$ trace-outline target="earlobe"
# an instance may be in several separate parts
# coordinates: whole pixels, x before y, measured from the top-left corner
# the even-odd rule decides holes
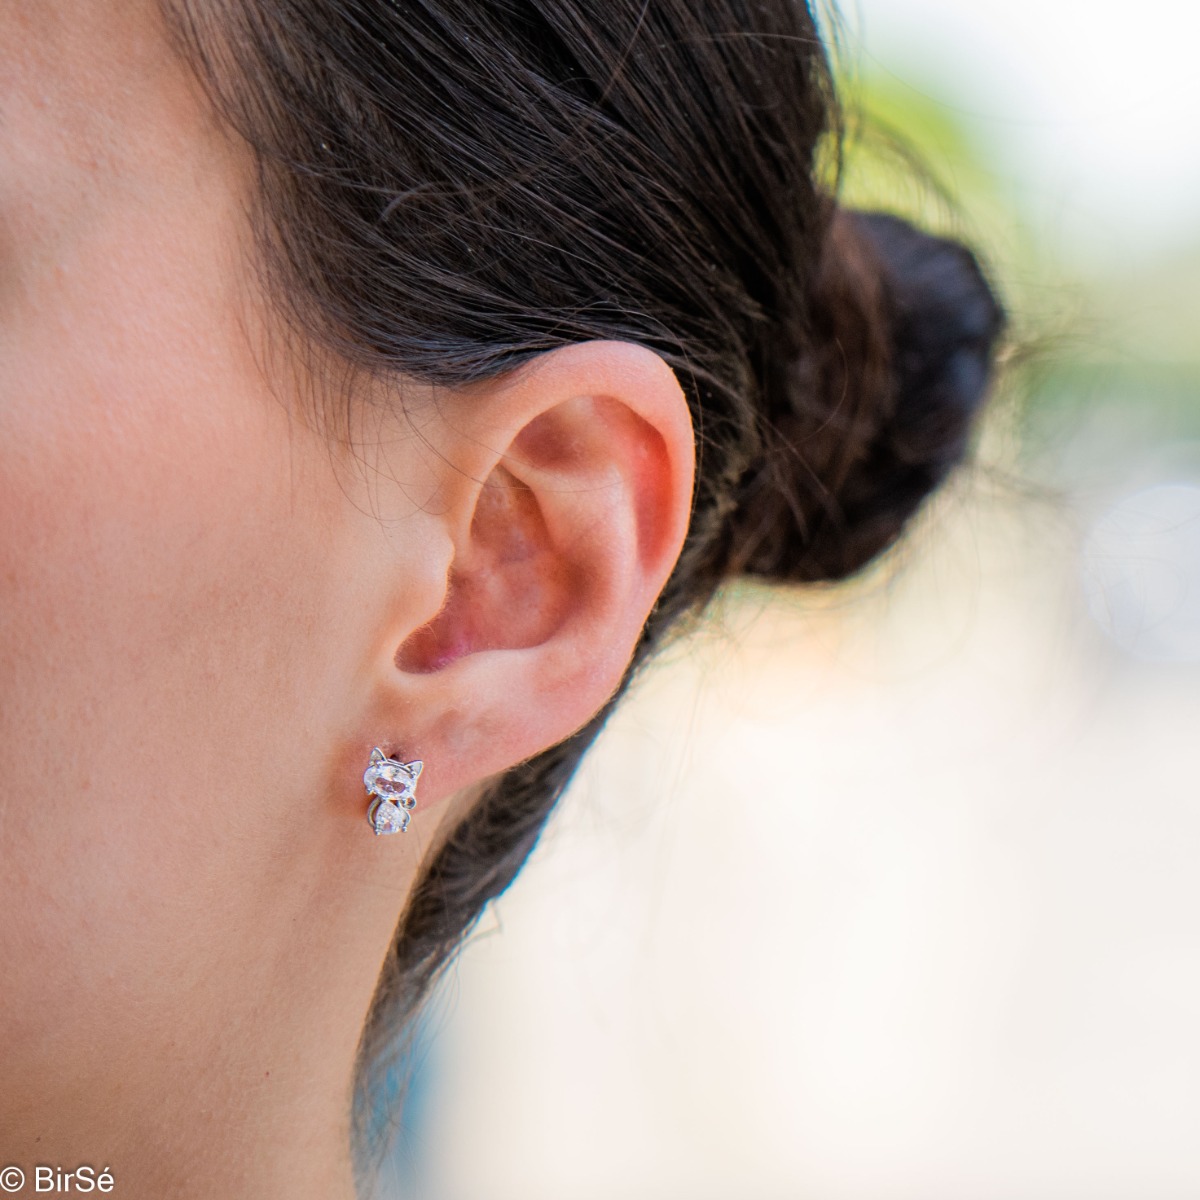
[[[487,393],[476,390],[454,423],[456,444],[447,448],[447,460],[473,468],[458,477],[483,483],[458,488],[459,510],[446,514],[456,542],[443,606],[433,621],[411,633],[396,653],[397,691],[409,716],[406,732],[430,767],[425,796],[450,793],[541,752],[583,726],[617,687],[648,614],[678,557],[687,527],[694,469],[691,421],[682,389],[668,365],[650,350],[628,343],[599,341],[553,351]],[[426,729],[412,729],[413,712],[425,713]]]

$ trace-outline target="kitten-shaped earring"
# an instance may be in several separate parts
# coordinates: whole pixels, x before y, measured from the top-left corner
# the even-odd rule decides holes
[[[407,763],[389,758],[377,747],[372,750],[368,766],[363,777],[364,786],[372,799],[367,811],[367,818],[376,835],[404,832],[409,824],[411,810],[415,805],[415,786],[423,768],[423,762],[419,760]]]

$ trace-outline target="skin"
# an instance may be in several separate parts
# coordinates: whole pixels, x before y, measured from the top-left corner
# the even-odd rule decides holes
[[[680,385],[660,358],[630,343],[600,342],[554,351],[512,379],[434,398],[417,385],[364,385],[347,438],[335,439],[307,411],[321,387],[257,293],[246,213],[253,166],[170,49],[153,6],[130,0],[0,0],[0,955],[0,1161],[109,1167],[121,1197],[352,1197],[347,1124],[354,1054],[389,940],[422,863],[488,777],[570,734],[612,693],[683,542],[693,482],[692,433]],[[372,745],[426,762],[410,831],[380,839],[369,831],[361,776]]]

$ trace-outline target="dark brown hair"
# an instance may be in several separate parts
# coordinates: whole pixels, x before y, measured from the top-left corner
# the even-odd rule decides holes
[[[1004,315],[971,252],[890,216],[842,210],[835,200],[840,123],[829,63],[809,5],[796,0],[249,0],[238,4],[165,0],[173,30],[226,116],[254,148],[260,168],[259,229],[272,298],[304,337],[371,377],[459,386],[499,375],[556,346],[592,339],[628,339],[656,350],[679,374],[697,431],[698,471],[694,510],[684,550],[632,657],[631,676],[686,614],[699,613],[721,583],[740,574],[805,583],[848,578],[892,544],[925,498],[967,454]],[[402,919],[361,1045],[361,1094],[485,905],[513,881],[617,696],[582,731],[496,779],[420,878]]]

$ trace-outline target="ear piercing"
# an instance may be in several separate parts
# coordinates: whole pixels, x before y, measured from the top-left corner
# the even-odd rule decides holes
[[[411,810],[415,805],[415,786],[423,768],[421,759],[406,763],[389,758],[377,747],[372,750],[363,781],[368,794],[372,796],[367,812],[367,818],[376,835],[404,832],[409,824]]]

